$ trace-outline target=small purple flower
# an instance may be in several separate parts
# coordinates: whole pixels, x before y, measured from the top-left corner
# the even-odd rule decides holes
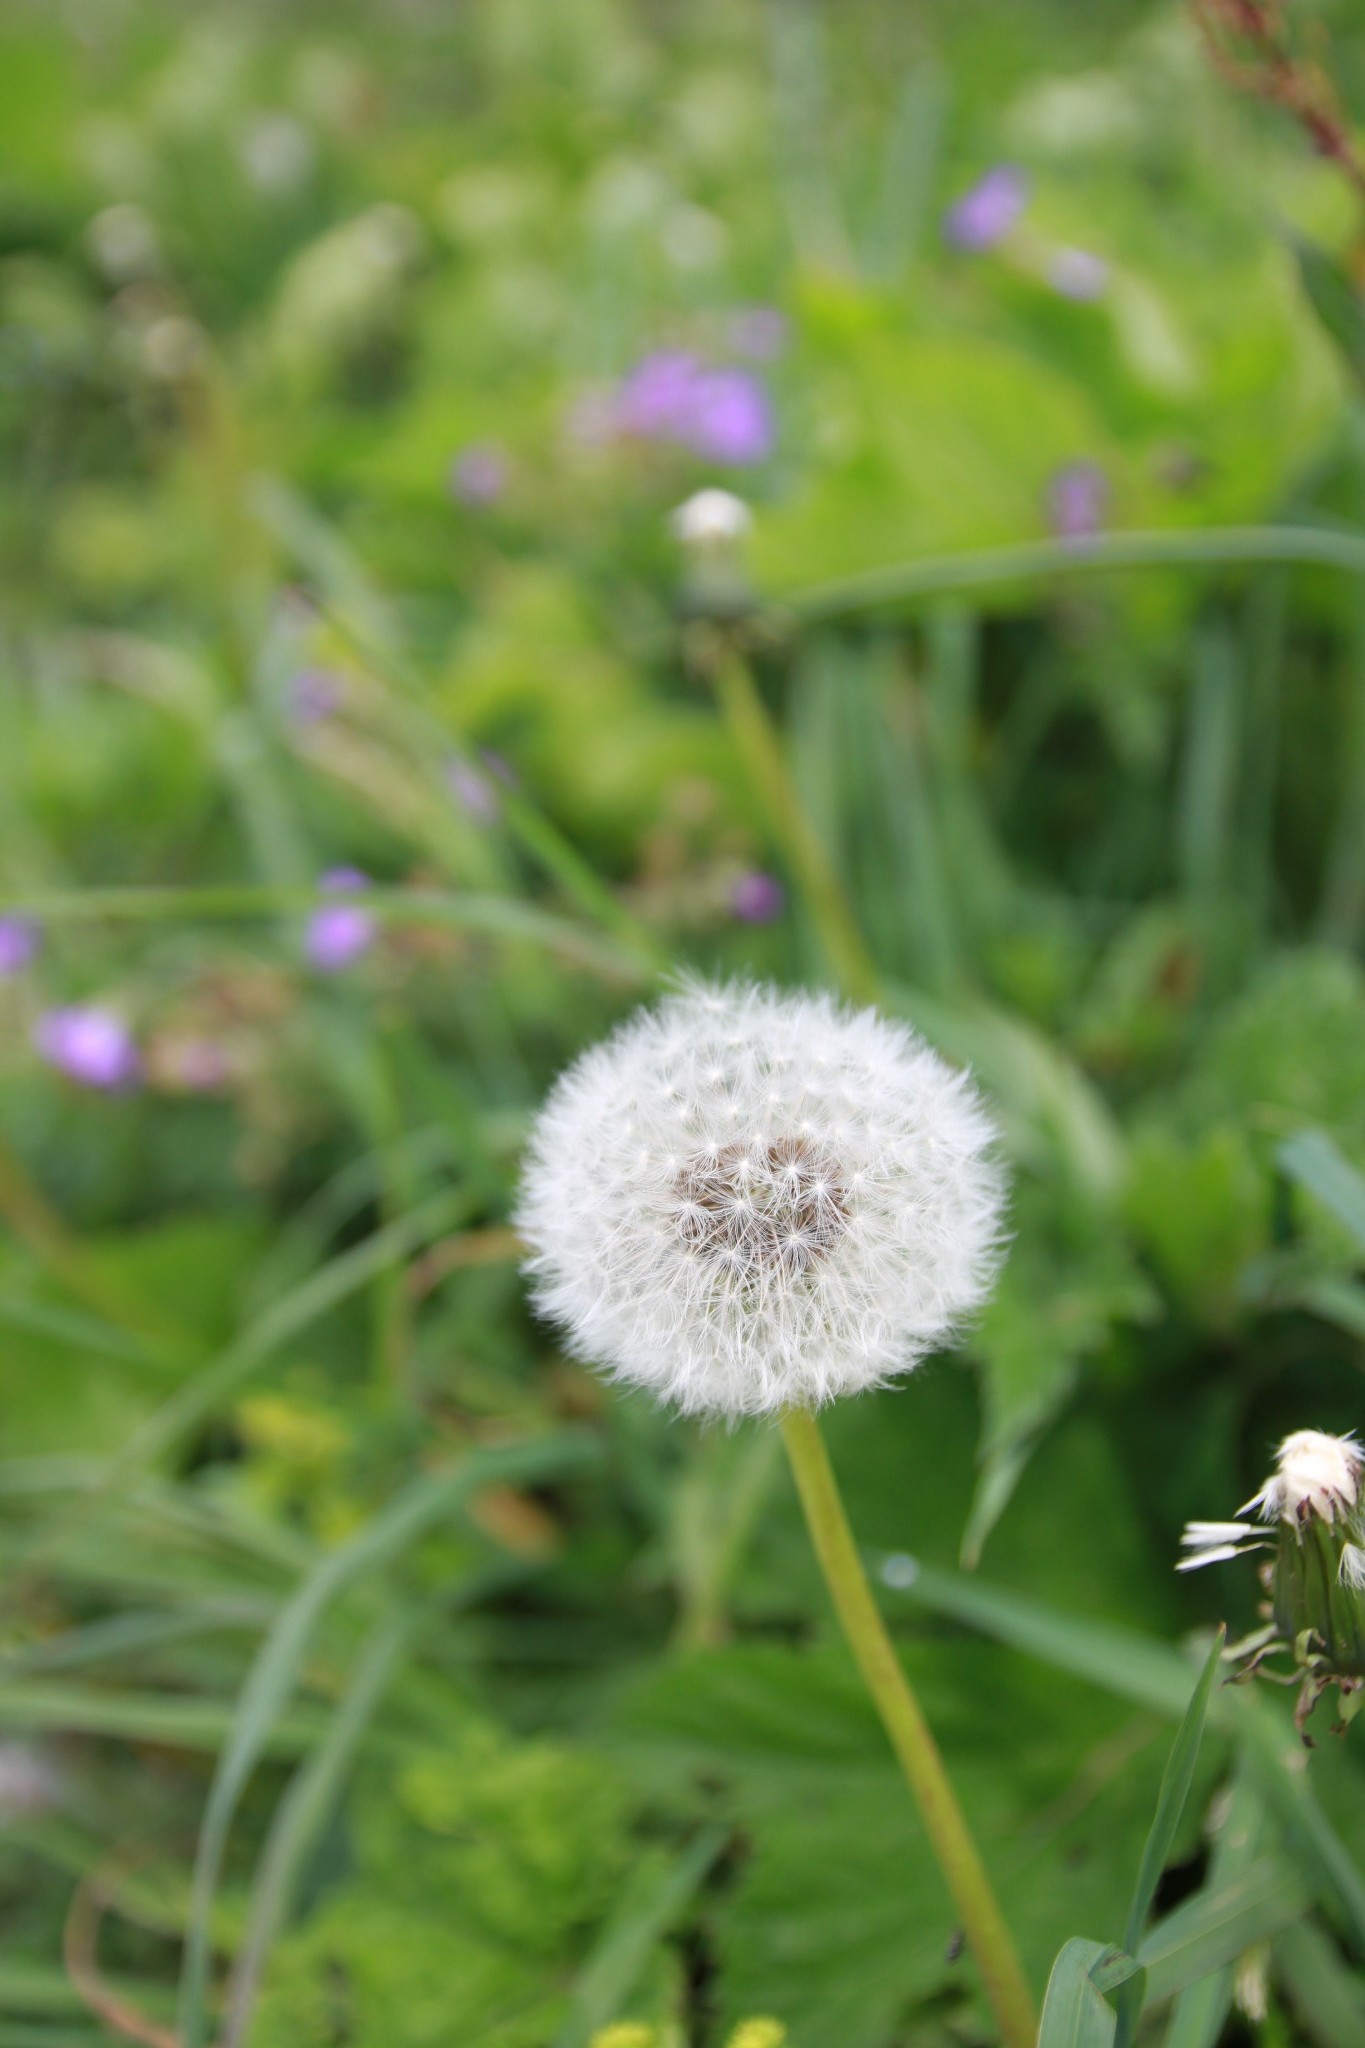
[[[785,315],[773,306],[755,305],[737,310],[728,323],[730,342],[736,353],[754,361],[771,362],[783,353],[788,337],[788,325]]]
[[[785,892],[780,882],[773,876],[763,871],[747,871],[736,879],[731,892],[731,908],[735,917],[746,924],[766,924],[772,922],[781,915],[785,905]]]
[[[332,973],[342,970],[361,957],[370,947],[376,935],[376,923],[371,915],[355,904],[335,904],[319,908],[310,918],[305,935],[305,949],[308,959],[319,972]],[[327,871],[321,878],[320,887],[325,891],[359,891],[369,886],[369,877],[355,868],[344,867]]]
[[[452,463],[449,475],[449,491],[456,501],[472,509],[483,509],[495,505],[504,494],[509,480],[509,463],[505,453],[496,443],[473,443],[461,451]]]
[[[38,926],[30,919],[17,915],[2,915],[0,919],[0,980],[13,978],[23,972],[35,959],[41,944],[41,934]]]
[[[319,724],[336,713],[345,698],[341,680],[323,669],[309,668],[300,671],[290,678],[286,694],[286,711],[290,723],[300,728]]]
[[[995,247],[1010,231],[1024,210],[1028,197],[1028,181],[1023,171],[1015,165],[1003,163],[988,169],[945,213],[942,224],[944,239],[952,246],[967,253],[982,253]]]
[[[1056,537],[1065,541],[1080,541],[1096,536],[1104,526],[1109,500],[1109,486],[1104,471],[1093,461],[1081,460],[1060,466],[1052,475],[1047,486],[1047,507],[1049,526]]]
[[[737,368],[722,368],[703,373],[695,382],[690,413],[682,439],[697,454],[722,464],[744,466],[762,462],[771,451],[774,436],[771,410],[764,384],[752,372]]]
[[[65,1007],[42,1013],[34,1029],[34,1044],[41,1058],[80,1085],[110,1093],[135,1086],[141,1074],[141,1059],[135,1041],[121,1018],[104,1007],[94,1005]]]
[[[692,418],[698,381],[705,373],[697,358],[686,350],[666,349],[648,353],[622,380],[615,395],[615,420],[619,431],[644,439],[686,439]]]
[[[1061,247],[1054,252],[1047,267],[1047,279],[1052,288],[1060,295],[1079,302],[1091,302],[1102,296],[1108,283],[1111,268],[1104,259],[1089,251],[1075,247]]]

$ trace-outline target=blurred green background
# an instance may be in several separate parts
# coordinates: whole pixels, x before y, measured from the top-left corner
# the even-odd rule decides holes
[[[744,2017],[773,2015],[793,2048],[972,2048],[991,2037],[923,1839],[831,1626],[771,1431],[681,1425],[566,1361],[526,1313],[507,1219],[526,1122],[558,1068],[683,965],[871,994],[977,1071],[999,1108],[1016,1177],[1012,1251],[994,1304],[957,1354],[828,1418],[853,1518],[1040,1987],[1062,1940],[1118,1938],[1198,1627],[1255,1623],[1254,1574],[1172,1575],[1182,1522],[1235,1510],[1287,1429],[1356,1424],[1365,1356],[1365,463],[1353,192],[1286,115],[1229,89],[1182,6],[713,0],[314,0],[9,0],[0,23],[0,1213],[0,2039],[10,2048],[219,2041],[227,2048],[581,2048],[609,2022],[639,2022],[619,2048],[717,2048]],[[1172,2047],[1365,2040],[1365,1888],[1329,1844],[1365,1829],[1360,1739],[1328,1739],[1325,1707],[1308,1821],[1288,1823],[1225,1728],[1209,1742],[1160,1912],[1266,1846],[1257,1939],[1143,2024]],[[705,485],[741,493],[754,523],[741,562],[689,562],[668,515]],[[1326,2],[1295,11],[1350,103],[1365,107],[1365,14]]]

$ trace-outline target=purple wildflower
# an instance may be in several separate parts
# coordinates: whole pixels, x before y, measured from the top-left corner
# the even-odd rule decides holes
[[[1102,469],[1093,461],[1080,460],[1060,466],[1052,475],[1047,486],[1047,505],[1049,525],[1054,535],[1063,541],[1080,541],[1094,536],[1103,528],[1109,500],[1108,481]]]
[[[773,434],[771,411],[764,384],[752,372],[737,368],[723,368],[706,372],[695,381],[689,418],[682,439],[696,454],[726,465],[749,465],[762,462],[772,450]]]
[[[785,315],[773,306],[755,305],[737,310],[729,321],[729,333],[731,345],[737,353],[751,360],[764,362],[775,360],[782,353],[787,341],[788,325]]]
[[[1075,247],[1061,247],[1054,252],[1047,267],[1047,281],[1058,294],[1079,302],[1091,302],[1101,297],[1108,283],[1110,267],[1104,259],[1089,251]]]
[[[35,958],[41,943],[41,934],[37,925],[30,919],[17,915],[0,915],[0,980],[12,978],[24,971]]]
[[[298,727],[306,727],[323,722],[337,711],[343,702],[344,692],[340,679],[323,669],[309,668],[300,671],[290,678],[285,696],[288,721]]]
[[[945,213],[942,225],[943,237],[952,246],[967,253],[982,253],[995,247],[1010,231],[1027,205],[1028,181],[1023,171],[1015,165],[1003,163],[988,169]]]
[[[111,1093],[132,1087],[141,1076],[141,1058],[132,1035],[120,1017],[106,1008],[94,1005],[65,1007],[44,1012],[35,1025],[34,1042],[39,1055],[77,1084]]]
[[[509,478],[509,459],[500,447],[491,442],[472,444],[461,451],[452,463],[449,475],[449,490],[456,501],[473,509],[484,509],[497,503],[504,494]]]
[[[368,950],[376,935],[375,919],[354,903],[322,906],[310,917],[305,936],[305,950],[311,963],[319,972],[334,973],[350,965]],[[325,891],[359,891],[369,886],[369,877],[355,868],[344,867],[330,870],[322,876],[320,886]]]
[[[698,381],[705,373],[697,358],[687,351],[667,349],[648,353],[622,380],[615,395],[615,417],[618,430],[638,438],[683,440],[687,437],[693,414]]]
[[[736,918],[745,923],[754,924],[770,923],[780,916],[785,905],[785,892],[780,882],[773,876],[763,871],[755,870],[745,872],[736,879],[731,892],[731,908]]]

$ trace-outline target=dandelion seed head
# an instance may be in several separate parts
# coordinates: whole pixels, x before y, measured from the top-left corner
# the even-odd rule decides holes
[[[691,985],[635,1017],[561,1076],[531,1134],[518,1216],[539,1309],[564,1326],[575,1353],[686,1411],[742,1416],[820,1403],[908,1372],[984,1299],[997,1259],[1003,1191],[993,1126],[973,1086],[904,1026],[870,1011],[846,1011],[829,997],[738,985]]]
[[[1365,1455],[1353,1435],[1337,1437],[1314,1429],[1291,1432],[1281,1443],[1276,1454],[1276,1471],[1246,1508],[1258,1510],[1263,1520],[1299,1523],[1311,1514],[1329,1523],[1353,1513],[1359,1502]]]

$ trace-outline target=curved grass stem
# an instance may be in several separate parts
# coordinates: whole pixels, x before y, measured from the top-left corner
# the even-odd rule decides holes
[[[878,975],[835,869],[791,781],[778,734],[760,695],[747,659],[733,644],[725,643],[708,664],[709,676],[719,705],[767,815],[768,825],[804,898],[829,966],[844,993],[859,1003],[875,1002],[879,992]]]
[[[973,1952],[1004,2048],[1034,2048],[1038,2032],[1032,1997],[1010,1934],[932,1734],[883,1623],[861,1563],[818,1424],[809,1410],[792,1410],[782,1418],[781,1429],[814,1548],[842,1629],[915,1799],[932,1848],[959,1915],[966,1941]]]

